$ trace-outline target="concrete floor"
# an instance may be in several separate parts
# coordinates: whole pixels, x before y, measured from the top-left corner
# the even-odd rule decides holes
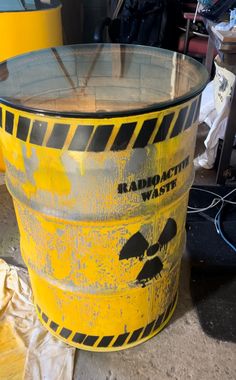
[[[167,380],[171,379],[178,380],[236,380],[236,344],[213,340],[202,331],[195,309],[192,303],[189,288],[189,280],[190,272],[187,252],[184,254],[182,265],[179,299],[177,308],[168,326],[155,337],[139,346],[131,349],[114,353],[94,353],[83,351],[77,351],[74,374],[74,380]],[[11,198],[4,184],[4,177],[0,175],[0,257],[5,259],[9,263],[24,266],[20,253],[19,240],[19,234]],[[196,174],[195,184],[214,184],[215,171],[200,170]],[[202,127],[199,131],[197,150],[197,155],[203,150],[202,141],[207,131]]]

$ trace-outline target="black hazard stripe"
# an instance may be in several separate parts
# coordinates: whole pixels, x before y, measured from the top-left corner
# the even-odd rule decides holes
[[[176,109],[171,108],[159,119],[160,112],[154,117],[147,114],[145,119],[141,124],[132,117],[132,122],[124,118],[125,122],[121,123],[119,126],[112,123],[109,124],[87,125],[76,124],[76,119],[71,123],[70,118],[67,123],[60,123],[58,117],[53,125],[48,123],[47,119],[43,120],[37,119],[37,115],[33,115],[31,118],[20,115],[18,121],[16,128],[16,138],[42,147],[57,149],[66,149],[70,151],[86,152],[100,152],[108,150],[113,151],[121,151],[130,148],[134,149],[143,148],[150,144],[155,144],[175,137],[192,126],[197,120],[199,112],[200,102],[200,96],[188,104]],[[0,126],[2,126],[1,119],[5,120],[5,131],[10,134],[14,134],[14,120],[17,116],[14,112],[5,111],[5,118],[2,117],[2,110],[0,107]]]
[[[188,107],[185,107],[180,110],[176,121],[175,122],[174,126],[171,133],[171,138],[175,137],[181,133],[185,123],[186,117],[186,115],[188,111]]]
[[[9,133],[9,134],[13,134],[13,130],[14,118],[14,114],[8,111],[6,111],[5,118],[5,131]]]
[[[162,314],[157,316],[157,318],[145,326],[141,327],[138,329],[130,332],[126,332],[117,336],[113,335],[106,336],[88,335],[84,333],[79,332],[75,332],[65,327],[60,326],[55,322],[49,319],[49,317],[43,312],[37,304],[37,309],[40,316],[44,322],[52,331],[57,333],[63,338],[70,341],[75,344],[90,347],[104,348],[108,347],[113,348],[111,347],[117,348],[134,343],[147,337],[158,330],[166,321],[168,318],[175,305],[177,297],[177,293],[172,301],[166,309]]]
[[[22,139],[20,140],[26,141],[26,139],[27,139],[30,126],[30,119],[29,119],[25,117],[20,116],[18,121],[17,132],[17,138]]]
[[[197,100],[197,103],[194,115],[194,119],[193,121],[194,123],[198,120],[200,111],[201,102],[201,98],[200,96]]]
[[[69,131],[70,126],[69,124],[55,123],[53,127],[53,129],[48,141],[47,142],[46,146],[52,148],[60,149],[63,148],[67,135]]]
[[[144,121],[141,129],[134,144],[133,148],[144,148],[148,143],[152,134],[157,123],[157,118],[153,118],[155,119],[148,119]]]
[[[101,152],[105,150],[114,126],[115,125],[99,125],[95,130],[94,134],[87,148],[87,151],[92,152]]]
[[[30,136],[30,140],[29,140],[31,144],[42,145],[46,133],[47,127],[47,122],[40,121],[36,120],[34,120]]]
[[[136,122],[132,122],[130,123],[123,123],[120,127],[112,146],[111,149],[113,151],[125,150],[127,147],[131,138],[133,135],[135,128],[137,124]]]
[[[78,125],[76,130],[69,147],[69,150],[74,151],[86,151],[88,144],[93,132],[94,128],[94,126],[92,125]]]
[[[185,130],[189,128],[190,128],[194,121],[194,117],[196,112],[197,106],[197,100],[194,100],[191,105],[189,111],[186,122],[184,128]]]

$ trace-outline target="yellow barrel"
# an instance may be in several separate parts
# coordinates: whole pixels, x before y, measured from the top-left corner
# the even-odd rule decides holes
[[[47,2],[35,1],[30,1],[10,3],[10,5],[7,0],[5,5],[0,4],[0,62],[4,61],[9,58],[17,55],[39,49],[60,45],[62,44],[61,7],[59,0],[48,0]],[[5,80],[8,75],[8,68],[4,62],[5,73],[3,70],[0,79],[0,86],[2,81]],[[5,167],[2,155],[0,150],[0,171],[4,171]]]
[[[21,251],[29,272],[37,311],[40,321],[51,333],[69,344],[82,349],[96,351],[114,351],[137,345],[158,333],[168,322],[176,306],[181,256],[185,246],[185,220],[189,189],[193,180],[193,158],[201,93],[207,81],[207,73],[202,65],[188,57],[156,48],[126,45],[104,45],[76,45],[36,52],[9,61],[10,75],[0,88],[1,123],[0,134],[6,165],[6,182],[14,201],[21,239]]]

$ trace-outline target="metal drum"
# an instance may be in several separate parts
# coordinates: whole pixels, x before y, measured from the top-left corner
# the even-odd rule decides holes
[[[45,1],[35,0],[25,0],[23,1],[17,1],[5,2],[6,4],[0,4],[0,33],[1,37],[0,44],[0,62],[4,61],[9,58],[24,53],[29,52],[33,50],[45,48],[62,44],[61,7],[59,0],[49,0]],[[8,68],[5,61],[1,65],[0,85],[8,76]],[[0,149],[0,171],[4,171],[5,169],[4,161]]]
[[[37,312],[40,320],[51,333],[69,344],[85,350],[102,351],[114,351],[137,345],[158,333],[168,322],[176,306],[181,258],[185,245],[185,221],[189,190],[193,180],[193,158],[201,93],[207,81],[207,72],[202,65],[188,57],[172,52],[155,48],[126,45],[75,45],[32,53],[9,61],[9,77],[0,88],[1,123],[0,134],[6,165],[6,179],[8,188],[13,198],[21,237],[21,250],[30,275]]]

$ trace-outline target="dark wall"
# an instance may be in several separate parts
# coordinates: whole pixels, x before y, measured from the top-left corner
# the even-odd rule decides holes
[[[80,43],[93,42],[93,36],[96,25],[99,24],[102,19],[105,18],[109,11],[109,0],[61,0],[62,4],[62,18],[64,33],[64,39],[65,43],[69,44]]]

